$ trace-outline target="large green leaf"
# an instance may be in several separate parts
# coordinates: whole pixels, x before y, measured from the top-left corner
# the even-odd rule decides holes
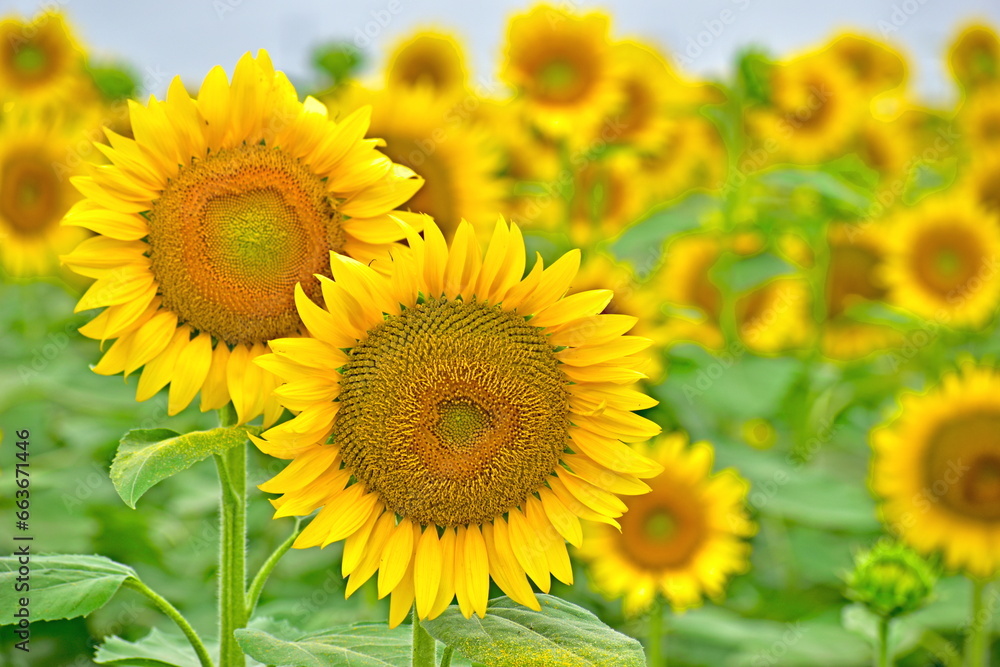
[[[124,503],[133,508],[140,497],[150,488],[159,482],[186,469],[209,456],[222,453],[245,442],[248,434],[258,432],[254,427],[242,426],[219,428],[182,435],[167,429],[141,429],[129,431],[121,438],[119,449],[111,467],[111,480]]]
[[[73,618],[88,615],[106,604],[127,579],[139,579],[133,569],[101,556],[72,555],[30,556],[30,579],[26,582],[18,582],[20,564],[16,557],[0,557],[0,608],[7,610],[19,609],[19,597],[29,598],[30,617],[32,621],[44,621]],[[18,621],[11,612],[0,615],[0,625],[12,624]],[[31,586],[29,591],[15,591],[15,584],[27,583]]]
[[[719,210],[720,201],[716,198],[700,192],[694,192],[668,206],[651,211],[646,218],[634,224],[615,241],[612,249],[618,259],[631,262],[640,278],[644,278],[662,261],[662,244],[668,239],[676,234],[698,228],[706,217]]]
[[[149,634],[135,642],[131,642],[116,636],[109,637],[97,650],[94,657],[94,663],[113,665],[117,667],[200,667],[200,663],[194,650],[183,635],[177,630],[164,632],[154,628]]]
[[[236,637],[244,652],[251,657],[265,664],[280,667],[329,667],[347,665],[354,667],[392,667],[409,664],[411,653],[411,629],[407,626],[401,626],[391,630],[381,623],[357,623],[303,636],[296,641],[280,638],[260,630],[250,629],[236,630]]]
[[[553,596],[538,595],[542,608],[540,613],[524,607],[506,597],[497,598],[490,601],[487,615],[482,620],[475,616],[466,620],[455,605],[450,607],[436,619],[425,621],[423,626],[431,635],[471,660],[492,667],[522,667],[569,664],[583,667],[591,665],[645,666],[645,657],[639,642],[610,628],[589,611]]]

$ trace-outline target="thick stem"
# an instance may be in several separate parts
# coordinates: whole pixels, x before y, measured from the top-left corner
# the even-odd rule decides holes
[[[989,662],[987,656],[991,616],[984,603],[984,594],[987,581],[977,578],[972,580],[973,585],[971,617],[969,623],[969,631],[966,642],[966,664],[970,667],[982,667]]]
[[[263,588],[268,578],[282,556],[288,552],[301,531],[298,519],[292,533],[268,558],[261,567],[254,578],[247,593],[246,606],[246,613],[248,618],[253,613]]]
[[[412,614],[412,667],[434,667],[436,664],[436,641],[422,627],[420,623],[415,604]]]
[[[666,663],[663,648],[663,622],[664,610],[661,602],[658,597],[650,611],[647,632],[647,657],[649,667],[663,667]]]
[[[182,614],[165,599],[139,580],[131,578],[125,581],[124,586],[139,592],[151,600],[154,605],[167,616],[173,620],[183,633],[195,651],[202,667],[214,667],[212,660],[200,637]]]
[[[234,635],[235,630],[245,627],[248,617],[246,579],[246,447],[242,444],[215,456],[220,479],[221,495],[221,537],[220,541],[219,586],[220,667],[245,667],[245,658]],[[230,405],[220,411],[220,420],[223,426],[232,426],[235,421]]]
[[[878,640],[876,662],[876,667],[887,667],[890,665],[889,656],[889,634],[891,619],[888,617],[880,617],[879,624]]]
[[[446,646],[442,654],[442,658],[439,667],[451,667],[452,657],[453,657],[454,649],[452,646]]]

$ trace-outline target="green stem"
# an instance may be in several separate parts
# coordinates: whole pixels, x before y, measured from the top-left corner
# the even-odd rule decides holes
[[[884,616],[879,619],[878,643],[877,650],[877,656],[876,667],[889,667],[890,663],[889,652],[889,634],[891,619]]]
[[[151,589],[140,580],[129,578],[124,582],[124,586],[136,591],[147,597],[157,608],[174,621],[183,633],[195,651],[202,667],[214,667],[211,657],[198,634],[180,612],[168,601]]]
[[[436,642],[421,626],[417,613],[415,604],[412,614],[412,625],[413,629],[412,644],[412,667],[433,667],[436,663]]]
[[[455,649],[451,646],[446,646],[443,652],[441,661],[439,667],[451,667],[452,657]]]
[[[220,586],[219,597],[220,667],[245,667],[245,658],[234,634],[235,630],[245,627],[248,617],[246,582],[246,445],[242,444],[215,456],[220,479],[221,495],[221,527],[219,577]],[[232,426],[236,420],[231,405],[219,411],[222,426]]]
[[[978,578],[973,579],[972,605],[968,636],[966,642],[966,663],[971,667],[982,667],[988,663],[987,656],[990,620],[990,614],[986,611],[984,603],[984,594],[987,582]]]
[[[297,518],[295,527],[291,535],[280,545],[276,549],[263,564],[253,579],[246,598],[246,612],[248,617],[252,614],[256,606],[263,588],[271,573],[283,555],[288,552],[301,531],[300,522]]]
[[[662,603],[658,598],[654,603],[650,611],[647,633],[647,657],[649,667],[662,667],[666,665],[666,661],[663,650],[663,620],[664,612]]]

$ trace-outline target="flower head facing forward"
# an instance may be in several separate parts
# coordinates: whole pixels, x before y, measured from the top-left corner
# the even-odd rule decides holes
[[[294,544],[300,549],[345,540],[344,570],[348,595],[378,571],[380,597],[392,592],[390,623],[397,626],[415,599],[419,616],[435,618],[455,596],[464,614],[484,614],[490,576],[513,600],[538,609],[525,574],[546,592],[552,575],[567,583],[572,577],[564,541],[581,542],[581,518],[615,525],[625,507],[615,494],[647,491],[640,478],[654,475],[661,467],[625,445],[657,434],[659,426],[632,413],[656,403],[633,388],[648,340],[624,335],[636,321],[630,316],[601,314],[613,294],[607,290],[594,290],[563,298],[579,267],[579,252],[569,253],[545,270],[540,261],[523,280],[524,246],[518,227],[499,223],[484,255],[469,224],[461,224],[449,249],[436,225],[426,222],[424,239],[411,233],[410,250],[393,255],[391,276],[340,255],[332,255],[334,281],[321,277],[325,308],[317,307],[298,290],[299,311],[312,337],[273,340],[273,352],[257,363],[288,381],[276,391],[283,405],[299,415],[254,440],[265,453],[292,460],[286,470],[260,488],[283,495],[274,502],[278,516],[301,515],[323,508]]]
[[[164,102],[152,98],[147,106],[129,103],[134,140],[108,132],[110,146],[98,146],[110,162],[73,181],[85,198],[67,214],[63,224],[87,228],[99,234],[62,259],[76,272],[97,279],[78,304],[77,310],[106,307],[81,333],[100,340],[117,339],[94,370],[100,374],[130,373],[144,365],[136,399],[145,400],[170,383],[169,414],[185,408],[200,390],[203,410],[219,408],[232,400],[242,423],[262,413],[272,422],[282,410],[270,394],[278,380],[249,362],[266,351],[270,338],[299,335],[303,328],[295,308],[294,287],[300,283],[310,298],[320,299],[320,285],[314,274],[328,273],[328,252],[342,253],[366,262],[383,255],[404,235],[401,225],[385,214],[412,196],[422,181],[377,151],[378,139],[364,139],[370,111],[362,108],[336,123],[328,118],[327,108],[310,97],[302,104],[284,74],[275,72],[265,51],[255,59],[248,54],[238,63],[231,85],[220,67],[211,72],[193,100],[175,78]]]

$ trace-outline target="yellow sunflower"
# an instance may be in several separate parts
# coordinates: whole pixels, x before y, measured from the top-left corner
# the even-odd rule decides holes
[[[404,206],[410,210],[431,215],[450,237],[463,219],[473,222],[487,233],[505,192],[504,182],[499,176],[502,165],[502,155],[498,144],[481,125],[464,118],[453,109],[451,101],[437,97],[429,88],[387,89],[380,91],[369,91],[356,87],[349,92],[343,101],[346,108],[372,107],[369,135],[382,138],[386,143],[382,151],[395,162],[410,168],[425,179],[425,184]]]
[[[737,325],[740,336],[749,349],[762,353],[771,354],[804,347],[810,343],[815,332],[815,322],[812,315],[809,284],[798,276],[785,276],[772,280],[737,299],[735,306]]]
[[[430,89],[436,96],[452,98],[459,96],[465,91],[468,77],[463,50],[457,39],[450,35],[433,31],[422,31],[398,44],[390,56],[386,73],[386,86],[392,89],[423,87]]]
[[[828,230],[829,255],[825,289],[826,320],[823,324],[822,344],[825,354],[832,358],[846,360],[861,358],[876,350],[885,348],[902,342],[902,334],[886,326],[858,321],[850,316],[850,307],[865,301],[883,301],[888,294],[881,273],[886,251],[885,230],[875,226],[834,224]]]
[[[971,25],[962,31],[949,49],[948,62],[950,70],[954,78],[967,92],[974,92],[985,86],[1000,83],[1000,39],[993,29],[984,25]]]
[[[695,115],[671,116],[660,150],[641,156],[642,169],[654,197],[660,201],[671,199],[695,188],[720,188],[724,183],[728,159],[725,146],[716,127],[705,118]]]
[[[867,165],[878,172],[880,177],[879,186],[885,188],[898,188],[904,184],[907,177],[907,171],[912,165],[917,154],[913,134],[902,119],[886,121],[870,117],[863,122],[859,130],[857,140],[857,153]]]
[[[652,203],[652,191],[641,170],[639,161],[633,154],[626,152],[616,152],[606,155],[603,159],[587,161],[575,175],[573,197],[570,208],[569,233],[573,243],[578,246],[588,246],[596,242],[615,237],[641,218]]]
[[[969,197],[942,197],[927,200],[916,207],[900,213],[887,231],[887,254],[885,276],[893,302],[922,317],[953,325],[977,327],[993,316],[1000,301],[1000,273],[997,268],[1000,257],[1000,226]]]
[[[28,21],[15,17],[10,17],[0,20],[0,101],[12,100],[42,104],[67,101],[72,98],[84,82],[82,65],[83,54],[80,46],[70,31],[62,15],[55,12],[46,12]]]
[[[746,539],[756,532],[756,526],[749,520],[745,505],[749,484],[731,468],[712,474],[714,452],[710,444],[704,441],[687,448],[685,435],[675,433],[663,436],[654,443],[641,448],[665,470],[649,482],[652,492],[627,499],[628,512],[620,520],[621,532],[605,526],[594,526],[589,530],[584,546],[576,551],[588,564],[595,587],[609,597],[622,597],[626,615],[637,615],[648,609],[659,594],[666,598],[675,610],[680,611],[700,606],[704,596],[720,600],[730,577],[748,571],[750,546]]]
[[[308,298],[320,298],[321,285],[314,274],[329,273],[329,252],[340,253],[368,262],[387,253],[404,234],[401,225],[386,213],[411,197],[422,183],[412,172],[376,151],[377,140],[363,138],[368,128],[369,110],[362,109],[335,123],[327,117],[327,108],[310,97],[302,104],[284,74],[275,71],[264,50],[255,58],[245,55],[237,65],[231,86],[220,66],[207,75],[195,101],[176,78],[164,102],[152,98],[147,106],[130,103],[134,141],[109,132],[110,146],[99,146],[112,164],[94,167],[90,176],[73,179],[85,198],[68,213],[63,223],[98,233],[62,260],[76,272],[97,279],[77,304],[77,311],[107,307],[80,332],[97,340],[117,339],[93,370],[101,374],[131,373],[144,365],[137,389],[137,400],[145,400],[170,383],[168,411],[172,415],[187,406],[200,389],[202,410],[217,409],[232,401],[242,423],[264,412],[266,422],[274,422],[282,408],[271,395],[278,378],[251,363],[273,338],[299,335],[303,328],[295,308],[294,287],[299,282]]]
[[[856,133],[861,119],[866,115],[867,107],[845,66],[828,56],[809,55],[774,65],[771,78],[772,107],[765,110],[754,110],[748,117],[748,131],[757,144],[773,154],[773,159],[786,159],[796,163],[818,163],[842,154]]]
[[[945,377],[941,385],[922,394],[908,393],[900,397],[900,409],[890,421],[872,432],[871,441],[874,452],[871,476],[872,489],[881,499],[882,518],[890,530],[922,552],[942,551],[947,567],[985,578],[994,577],[1000,568],[1000,551],[996,547],[1000,538],[1000,374],[996,369],[965,364],[960,371]]]
[[[669,242],[664,251],[664,261],[654,280],[664,301],[674,307],[688,311],[674,314],[668,321],[665,328],[668,338],[674,341],[690,341],[711,349],[721,348],[724,343],[719,323],[723,304],[722,293],[710,277],[709,272],[719,259],[724,249],[722,239],[712,232],[698,232],[677,237]]]
[[[609,40],[609,16],[596,12],[579,15],[548,5],[538,5],[527,13],[513,17],[510,22],[502,77],[523,97],[530,121],[545,133],[559,137],[567,137],[576,133],[595,134],[601,124],[620,103],[620,92]]]
[[[75,126],[65,124],[62,119],[42,118],[24,108],[5,115],[0,123],[0,264],[9,276],[48,275],[58,266],[58,256],[70,250],[87,235],[86,231],[61,227],[59,223],[69,207],[80,197],[68,179],[77,173]]]
[[[461,224],[449,249],[437,225],[427,221],[424,238],[409,234],[411,251],[394,256],[391,277],[349,258],[332,254],[334,281],[321,279],[326,308],[317,307],[298,289],[299,312],[313,337],[272,340],[273,353],[257,362],[289,382],[276,391],[280,401],[298,415],[254,440],[266,454],[293,461],[261,489],[280,495],[275,516],[305,515],[323,507],[293,544],[301,549],[344,540],[343,572],[348,596],[378,571],[378,597],[391,593],[389,626],[399,625],[414,601],[420,618],[435,618],[456,598],[463,615],[485,615],[490,579],[519,604],[540,609],[525,574],[543,591],[549,591],[551,575],[568,584],[573,578],[565,543],[581,544],[581,518],[615,525],[627,506],[616,495],[648,492],[640,478],[656,475],[662,467],[622,443],[642,441],[659,433],[659,426],[631,412],[657,403],[629,386],[643,375],[635,370],[650,340],[624,334],[636,321],[632,316],[599,314],[613,296],[609,290],[590,291],[563,298],[579,267],[580,251],[572,251],[544,270],[540,260],[522,281],[526,253],[519,229],[499,221],[484,255],[469,224]]]
[[[977,202],[981,209],[990,213],[993,221],[1000,223],[1000,150],[992,152],[988,152],[975,156],[969,172],[965,179],[964,186],[972,199]]]
[[[964,138],[970,148],[979,153],[1000,151],[1000,83],[982,89],[981,93],[967,100],[959,112],[959,118],[964,134]]]
[[[896,50],[884,42],[861,35],[850,33],[844,33],[834,38],[824,50],[826,54],[833,57],[847,69],[853,81],[867,93],[871,95],[899,87],[905,82],[907,74],[906,60]]]

